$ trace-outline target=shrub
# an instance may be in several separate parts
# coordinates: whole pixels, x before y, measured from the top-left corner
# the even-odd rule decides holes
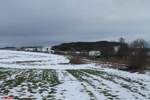
[[[71,64],[85,64],[85,62],[81,57],[77,56],[74,56],[69,58]]]
[[[139,48],[135,48],[137,49],[132,49],[128,51],[129,53],[128,52],[127,62],[128,68],[131,70],[141,70],[145,69],[145,66],[147,58],[147,53],[145,49]]]

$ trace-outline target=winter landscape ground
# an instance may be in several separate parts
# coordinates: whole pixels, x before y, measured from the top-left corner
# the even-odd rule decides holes
[[[115,70],[117,69],[104,68],[101,66],[108,66],[106,65],[85,64],[79,65],[74,65],[68,64],[69,60],[63,56],[51,54],[25,52],[17,51],[0,50],[0,98],[7,96],[12,96],[16,99],[33,100],[150,100],[150,74],[144,74],[132,73],[123,71]]]

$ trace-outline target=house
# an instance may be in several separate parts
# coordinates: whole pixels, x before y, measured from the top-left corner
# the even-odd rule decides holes
[[[23,51],[36,52],[41,52],[42,48],[43,47],[22,47],[19,49]]]
[[[89,56],[93,56],[96,57],[101,56],[102,52],[101,54],[101,51],[89,51]]]
[[[36,48],[37,53],[38,52],[42,52],[42,47],[38,48]]]
[[[36,48],[34,47],[23,47],[22,50],[24,51],[28,51],[32,52],[36,51]]]
[[[82,53],[78,51],[76,51],[76,52],[74,53],[78,55]]]
[[[113,47],[115,55],[117,52],[118,54],[119,49],[120,51],[120,46],[115,46]]]
[[[51,49],[51,46],[47,46],[49,47],[44,47],[42,48],[42,52],[49,53],[54,53],[54,50]]]
[[[51,49],[51,47],[43,47],[42,50],[44,52],[49,52]]]

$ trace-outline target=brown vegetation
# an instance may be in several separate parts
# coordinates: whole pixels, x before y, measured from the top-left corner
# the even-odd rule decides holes
[[[85,64],[86,62],[82,57],[78,56],[73,56],[69,58],[70,62],[68,63],[75,64]]]
[[[125,69],[125,65],[127,70],[133,70],[137,71],[145,69],[148,66],[146,65],[150,66],[150,57],[147,55],[150,50],[148,47],[147,49],[147,43],[146,41],[142,39],[138,39],[129,44],[126,43],[124,38],[120,38],[119,41],[120,42],[109,42],[105,41],[97,42],[83,42],[71,43],[67,43],[56,46],[53,47],[54,50],[59,52],[61,51],[66,52],[63,54],[71,55],[70,62],[72,64],[83,64],[88,62],[82,57],[86,57],[86,59],[92,60],[97,63],[104,63],[113,65],[119,67],[119,69]],[[93,50],[99,51],[102,53],[101,56],[97,57],[91,57],[88,55],[90,50],[91,51]],[[115,46],[119,46],[119,52],[118,50],[116,54],[114,51],[114,47],[117,47]],[[81,52],[77,54],[76,53],[76,52]]]
[[[113,58],[115,59],[119,57],[118,63],[119,61],[119,63],[121,62],[125,64],[126,65],[127,65],[128,70],[136,70],[134,71],[139,70],[137,71],[145,69],[147,67],[149,59],[148,61],[148,57],[149,58],[147,54],[148,54],[149,50],[146,46],[147,44],[148,43],[144,40],[142,39],[138,39],[134,41],[133,41],[128,48],[120,48],[119,52],[117,53],[116,57]],[[112,62],[115,61],[117,62],[117,60],[112,60]],[[124,39],[121,39],[122,42]]]
[[[128,68],[132,70],[141,70],[145,69],[146,62],[147,58],[147,54],[145,50],[146,49],[137,49],[133,52],[129,52],[129,57],[128,55],[127,60]]]

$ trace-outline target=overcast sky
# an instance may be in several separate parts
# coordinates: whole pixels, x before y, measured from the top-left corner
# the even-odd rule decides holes
[[[0,46],[10,46],[33,45],[45,45],[65,42],[78,41],[88,41],[111,40],[116,40],[120,37],[124,37],[128,40],[132,40],[136,38],[143,38],[150,41],[150,0],[0,0]]]

